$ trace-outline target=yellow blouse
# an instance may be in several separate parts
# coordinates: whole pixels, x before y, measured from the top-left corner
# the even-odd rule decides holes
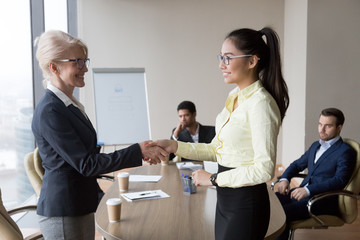
[[[217,184],[222,187],[230,187],[235,188],[259,184],[271,180],[274,174],[274,168],[276,160],[277,137],[281,123],[281,118],[279,109],[275,101],[258,80],[243,90],[236,88],[230,92],[224,108],[219,114],[216,119],[216,135],[210,144],[201,143],[190,143],[178,142],[178,149],[175,154],[185,158],[201,160],[216,161],[222,166],[229,167],[234,169],[217,174]],[[234,102],[237,98],[238,107],[233,111]]]

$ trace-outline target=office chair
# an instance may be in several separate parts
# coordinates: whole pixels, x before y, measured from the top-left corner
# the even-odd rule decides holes
[[[28,240],[43,239],[41,233],[39,232],[34,233],[24,238],[22,233],[18,226],[15,222],[10,216],[21,212],[26,212],[30,210],[34,211],[35,209],[36,211],[36,206],[27,206],[19,208],[14,209],[9,211],[6,210],[3,204],[1,194],[1,188],[0,191],[0,240],[21,240],[25,239]]]
[[[44,175],[45,170],[42,166],[42,160],[39,154],[39,152],[38,148],[35,148],[34,152],[31,152],[26,155],[24,159],[24,163],[26,172],[32,186],[38,198],[40,195],[41,188],[42,184],[42,180]],[[100,175],[96,178],[114,182],[115,181],[113,176],[105,175]]]
[[[357,201],[360,197],[359,193],[360,191],[360,173],[359,169],[360,165],[360,148],[359,143],[353,140],[349,139],[344,139],[344,141],[352,147],[356,152],[356,165],[353,172],[352,176],[347,184],[343,190],[337,191],[328,192],[316,195],[310,199],[307,204],[310,218],[306,219],[293,221],[290,223],[290,227],[289,240],[294,240],[294,233],[296,229],[326,229],[329,227],[336,227],[343,226],[346,222],[346,224],[350,224],[356,220],[358,214]],[[319,215],[317,216],[312,213],[312,207],[315,202],[326,197],[335,195],[339,196],[339,214],[335,216],[336,215]],[[279,182],[280,177],[271,183],[271,189],[274,190],[275,183]],[[306,177],[306,174],[300,174],[294,177]]]
[[[38,148],[37,148],[32,152],[28,153],[25,157],[24,161],[25,167],[26,172],[32,186],[38,198],[40,196],[40,192],[42,184],[42,179],[44,174],[44,170],[42,166],[42,160],[39,154]]]

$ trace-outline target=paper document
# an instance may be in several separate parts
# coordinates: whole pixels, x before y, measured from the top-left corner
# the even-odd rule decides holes
[[[130,175],[129,180],[131,182],[158,182],[161,178],[163,176],[159,175]]]
[[[202,165],[200,164],[195,164],[191,162],[178,162],[180,163],[176,163],[177,167],[179,168],[177,169],[184,170],[188,170],[195,171],[201,169],[202,169]]]
[[[217,162],[205,161],[204,162],[204,170],[210,173],[217,173],[218,171],[218,164]]]
[[[120,194],[124,199],[130,202],[138,200],[155,199],[166,198],[170,197],[170,196],[161,190],[149,190],[147,191],[136,192],[130,193],[126,193]]]

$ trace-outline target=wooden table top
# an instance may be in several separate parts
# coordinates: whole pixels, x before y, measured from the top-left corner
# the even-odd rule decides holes
[[[128,240],[155,239],[153,240],[178,239],[214,239],[215,205],[216,207],[216,189],[208,187],[197,187],[197,192],[193,194],[183,193],[180,172],[174,163],[165,166],[159,165],[145,166],[130,170],[129,174],[150,175],[163,175],[158,183],[130,182],[129,187],[129,192],[133,192],[159,189],[170,195],[170,198],[147,200],[128,202],[120,196],[117,181],[112,184],[102,199],[95,214],[95,221],[97,230],[108,240],[119,239]],[[271,214],[268,232],[265,239],[273,239],[279,235],[283,230],[285,226],[285,215],[282,207],[275,194],[269,188],[269,193],[271,205]],[[106,203],[106,199],[119,197],[123,200],[121,214],[121,221],[117,223],[109,223]]]

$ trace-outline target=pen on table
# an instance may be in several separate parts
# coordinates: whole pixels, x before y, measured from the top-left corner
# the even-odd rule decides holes
[[[144,193],[139,194],[142,196],[151,194],[153,192],[148,192]]]

